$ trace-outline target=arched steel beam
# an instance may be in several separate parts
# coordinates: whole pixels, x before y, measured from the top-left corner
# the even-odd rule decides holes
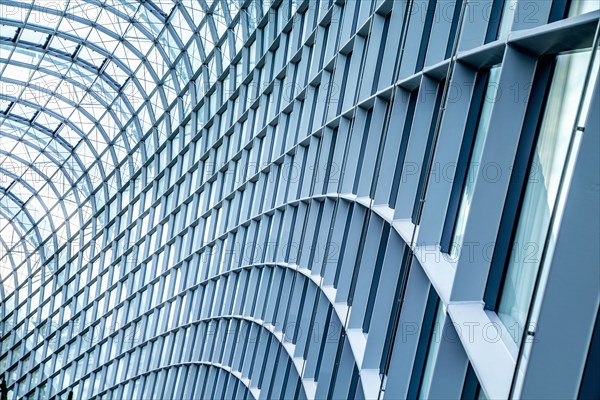
[[[46,257],[43,246],[41,245],[43,241],[36,222],[27,209],[23,206],[22,202],[11,193],[7,192],[5,197],[17,205],[24,213],[29,220],[32,228],[26,228],[22,221],[17,221],[22,227],[25,232],[20,242],[25,238],[26,243],[29,232],[34,232],[35,236],[30,239],[32,241],[33,249],[40,255],[40,264],[44,264]],[[14,220],[14,213],[10,212],[10,210],[2,206],[2,202],[0,202],[0,211],[8,222]],[[3,303],[5,300],[5,293],[4,288],[0,284],[0,299]],[[30,276],[32,274],[32,270],[28,261],[28,272]],[[10,253],[11,249],[5,244],[6,251]],[[31,293],[32,289],[31,284],[29,284],[29,292]],[[13,270],[17,267],[13,261]],[[4,188],[0,188],[0,191],[5,191]],[[37,243],[34,242],[34,237],[37,241]],[[2,319],[6,316],[2,315]]]
[[[26,257],[25,262],[21,261],[18,265],[13,256],[14,246],[6,243],[5,239],[0,237],[0,241],[6,252],[4,256],[0,258],[0,263],[5,258],[10,261],[12,273],[12,279],[14,282],[14,287],[15,291],[19,287],[19,283],[16,272],[17,268],[22,267],[25,263],[27,267],[27,273],[29,277],[32,271],[31,264],[31,259],[30,255],[36,248],[34,245],[31,253],[27,247],[28,242],[23,234],[17,230],[15,224],[11,224],[15,232],[19,233],[20,240],[18,241],[20,247],[22,247]],[[5,289],[4,285],[0,284],[0,299],[2,303],[6,301],[6,298],[11,294]],[[0,207],[0,216],[7,220],[10,217],[4,208]],[[15,302],[19,304],[18,294],[15,294]],[[3,319],[6,316],[3,309],[0,315]],[[29,292],[31,292],[31,288],[29,287]]]
[[[240,371],[235,371],[229,366],[222,364],[217,364],[213,362],[203,361],[192,361],[190,362],[183,362],[153,369],[134,376],[129,379],[130,380],[136,379],[148,375],[155,374],[161,371],[182,366],[190,366],[201,365],[220,370],[228,373],[243,384],[243,385],[250,394],[254,400],[259,400],[260,389],[257,387],[252,388],[249,384],[250,380],[245,380]],[[97,396],[101,397],[109,391],[124,383],[120,382],[105,390],[98,392]],[[199,395],[194,393],[197,397]]]
[[[101,3],[94,1],[84,0],[89,4],[107,10],[123,20],[129,23],[143,34],[150,43],[154,44],[163,58],[166,69],[172,68],[174,60],[170,58],[164,47],[171,48],[169,44],[161,44],[161,40],[156,38],[162,37],[161,32],[168,31],[170,37],[175,40],[177,47],[177,52],[181,52],[185,45],[171,24],[165,20],[161,21],[161,29],[155,32],[149,31],[145,25],[134,18],[121,12],[110,5]],[[145,55],[122,36],[115,32],[96,22],[68,12],[61,13],[57,10],[44,7],[37,7],[36,5],[35,9],[42,12],[75,21],[85,26],[95,28],[113,39],[122,43],[140,59],[145,63],[147,62]],[[24,22],[16,20],[6,20],[11,26],[32,28],[46,34],[54,34],[76,43],[81,43],[82,38],[59,31],[55,33],[53,29],[41,27],[28,21]],[[108,57],[108,53],[102,47],[86,42],[82,43],[97,52]],[[12,6],[18,7],[26,9],[30,9],[32,5],[15,2],[11,0],[7,0],[6,3]],[[151,67],[150,70],[155,72],[155,83],[157,83],[163,78],[158,76],[149,62],[146,66]],[[190,24],[190,29],[194,30],[194,26]],[[187,66],[191,65],[188,59]]]
[[[31,222],[34,228],[40,244],[45,240],[39,230],[39,222],[44,218],[48,219],[48,223],[53,227],[53,222],[50,218],[49,210],[47,208],[45,203],[40,199],[37,200],[44,209],[45,213],[36,221],[27,209],[24,203],[13,194],[7,191],[2,187],[0,190],[3,191],[7,198],[11,198],[16,203],[20,204],[21,209],[25,211],[30,218],[31,221],[35,221],[35,223]],[[34,196],[39,197],[35,189],[36,188],[31,187],[28,182],[22,181],[21,180],[21,184],[31,191]],[[1,168],[0,169],[0,173],[10,176],[14,179],[18,178],[17,176]]]
[[[39,92],[58,99],[68,105],[74,110],[78,110],[87,117],[92,123],[97,122],[91,114],[90,114],[77,103],[62,95],[45,89],[33,86],[29,86],[24,82],[12,79],[8,80],[0,78],[0,80],[27,88],[35,92]],[[115,137],[111,139],[106,133],[101,125],[98,127],[100,128],[107,147],[110,147],[119,136],[123,136],[127,154],[131,153],[131,146],[127,137],[124,133],[123,125],[120,123],[113,110],[105,104],[101,104],[106,111],[112,117],[119,131]],[[28,100],[18,99],[12,96],[4,95],[4,99],[19,104],[23,104],[39,112],[47,114],[56,119],[60,122],[65,123],[69,120],[52,110],[35,103]],[[76,152],[73,151],[78,144],[73,145],[61,137],[60,133],[49,132],[49,136],[53,138],[57,138],[62,141],[63,147],[65,147],[77,157]],[[86,135],[79,131],[80,141],[85,141],[85,143],[91,145]],[[92,147],[91,148],[99,159],[99,151]],[[115,152],[113,159],[115,162],[119,161]],[[20,121],[26,123],[24,119]],[[105,113],[100,119],[104,118]],[[12,115],[10,113],[4,115]]]
[[[35,8],[36,11],[46,14],[52,15],[61,18],[74,21],[84,26],[95,28],[114,39],[121,40],[122,36],[116,32],[112,31],[105,26],[97,23],[97,21],[82,17],[66,10],[67,9],[60,10],[43,6],[38,4],[24,3],[18,2],[11,0],[5,0],[4,3],[11,6],[28,10]],[[97,1],[83,0],[88,4],[94,6],[98,9],[102,9],[106,10],[134,28],[142,33],[149,42],[153,42],[157,35],[157,32],[150,31],[147,26],[138,19],[122,12],[109,4],[103,3]],[[129,42],[126,47],[140,58],[141,52]],[[34,26],[28,21],[22,22],[17,20],[13,20],[21,23],[21,27],[30,26]],[[73,35],[76,39],[75,41],[81,43],[81,38]],[[164,21],[160,21],[161,25],[164,24]],[[140,7],[144,3],[139,3]],[[57,34],[62,32],[57,30]],[[137,10],[133,15],[137,14]]]
[[[103,100],[102,96],[104,88],[98,88],[98,90],[91,90],[95,86],[86,86],[70,77],[66,74],[56,71],[49,70],[45,67],[40,65],[34,66],[27,63],[16,61],[9,59],[2,59],[1,62],[5,64],[9,64],[42,72],[60,79],[62,79],[88,93],[103,106],[111,116],[115,123],[121,130],[128,126],[134,118],[136,113],[127,96],[121,88],[113,88],[115,94],[110,96],[110,104]],[[121,122],[112,108],[118,101],[122,101],[125,105],[128,112],[127,119]],[[61,101],[67,101],[68,98],[56,92],[42,88],[38,85],[26,85],[29,89],[43,92],[49,96],[53,96],[61,99]],[[83,108],[79,107],[80,103],[76,103],[69,101],[73,106],[85,115],[92,121],[96,120]],[[137,138],[141,141],[144,134],[141,130],[139,123],[134,123]],[[132,80],[139,92],[143,95],[143,88],[137,79]],[[88,71],[97,76],[96,71],[88,69]],[[21,98],[13,101],[20,103],[24,102]],[[12,84],[19,84],[19,81],[13,80]],[[12,45],[17,48],[21,45],[17,43]],[[155,123],[155,119],[151,117],[151,124]],[[71,59],[68,58],[63,61],[71,62]],[[32,50],[39,51],[39,47]],[[58,117],[59,121],[64,118]]]
[[[121,122],[120,120],[112,107],[101,99],[94,91],[90,91],[91,95],[100,102],[110,115],[114,121],[120,132],[124,137],[124,142],[128,153],[130,153],[132,148],[138,144],[131,144],[129,138],[132,136],[123,134],[132,123],[140,143],[144,135],[141,131],[140,122],[135,118],[135,114],[128,115],[127,121]],[[40,91],[46,95],[55,97],[69,104],[75,109],[83,114],[93,123],[95,118],[77,104],[66,97],[53,91],[41,88],[37,85],[27,85],[30,90]],[[54,118],[74,128],[76,126],[68,123],[70,122],[61,115],[44,107],[36,107],[37,110],[45,110]],[[21,103],[33,108],[32,102],[5,95],[5,98],[16,103]],[[101,125],[97,126],[108,146],[116,139],[110,139]],[[53,71],[48,71],[42,67],[37,69],[59,78],[64,76]],[[117,97],[122,99],[126,97],[123,93],[119,93],[111,103],[114,107],[117,101]],[[71,79],[70,82],[83,90],[87,90],[81,84]],[[10,83],[23,86],[23,82],[11,79]],[[83,133],[80,129],[76,129],[82,138],[87,138],[87,135]],[[27,68],[33,68],[25,63],[17,63],[17,65]],[[156,122],[154,115],[150,112],[151,125]],[[149,107],[149,102],[144,105]],[[112,157],[116,160],[116,155]],[[133,110],[130,106],[129,111]],[[118,161],[114,160],[115,164]]]
[[[113,91],[111,103],[120,95],[132,115],[136,111],[127,96],[123,95],[123,90],[129,81],[133,82],[142,96],[145,98],[150,98],[150,93],[146,93],[143,86],[135,76],[136,71],[132,71],[117,57],[111,54],[104,52],[103,56],[114,62],[126,72],[129,76],[122,86],[110,75],[106,71],[105,66],[100,69],[79,58],[71,56],[51,48],[46,49],[20,41],[15,42],[7,41],[0,41],[0,45],[11,49],[15,52],[27,51],[37,54],[41,62],[37,65],[33,65],[28,63],[12,60],[12,52],[6,62],[26,68],[37,70],[42,70],[47,69],[42,64],[41,56],[48,57],[49,60],[57,60],[52,65],[73,65],[77,66],[77,73],[82,76],[85,71],[85,77],[96,76],[109,86],[101,88],[105,91],[107,88]],[[143,63],[148,69],[155,84],[158,84],[159,79],[149,62],[145,61]],[[53,75],[68,80],[69,75],[60,72]],[[78,82],[83,89],[91,92],[90,87]],[[99,50],[94,50],[100,53],[103,52]]]
[[[50,211],[43,200],[39,197],[38,193],[34,191],[27,201],[29,204],[34,198],[39,204],[39,206],[43,208],[45,212],[36,220],[31,215],[31,219],[35,221],[35,225],[26,232],[28,234],[34,231],[38,235],[40,244],[49,241],[47,240],[54,237],[50,234],[46,236],[40,231],[40,224],[44,223],[48,225],[48,230],[51,232],[55,231],[55,222]],[[21,211],[29,213],[25,207],[25,203],[19,200],[19,204],[21,204]],[[21,180],[20,185],[24,186],[24,190],[34,190],[36,189],[27,188],[25,184]],[[58,241],[53,241],[54,249],[58,249]],[[7,190],[5,195],[12,195],[16,198],[18,197]],[[13,219],[18,219],[19,215],[17,212],[13,217]],[[64,221],[58,224],[63,225]],[[65,226],[65,230],[67,230],[67,226]],[[3,227],[3,231],[7,228]],[[11,218],[10,222],[12,222]]]
[[[110,103],[107,102],[102,98],[97,90],[93,90],[88,86],[83,84],[69,75],[66,75],[57,69],[56,70],[48,69],[47,67],[38,65],[36,66],[25,62],[8,59],[0,59],[0,63],[10,65],[14,65],[21,68],[40,72],[44,74],[64,81],[83,92],[87,92],[105,108],[109,108],[120,99],[126,106],[128,114],[128,119],[122,123],[123,126],[127,125],[131,119],[136,113],[126,93],[124,93],[122,88],[117,92],[115,92],[115,96]],[[34,88],[39,91],[42,86],[41,84],[27,82],[27,85],[22,85],[30,88]],[[50,95],[59,95],[61,94],[47,89],[43,91]],[[144,90],[137,80],[132,80],[138,88],[138,90]],[[143,135],[138,128],[139,135]],[[7,82],[8,82],[8,78],[4,78]]]
[[[0,235],[0,243],[5,250],[6,255],[0,258],[0,263],[4,258],[10,262],[12,272],[16,267],[16,262],[12,254],[8,249],[13,247],[6,243],[4,239]],[[5,279],[1,276],[0,287],[0,316],[5,323],[6,314],[5,309],[2,305],[6,303],[6,298],[9,296],[5,293],[4,284]],[[14,282],[13,286],[17,287],[16,277],[12,273],[10,277]],[[4,218],[0,218],[0,222],[1,220]]]
[[[63,117],[54,111],[44,108],[38,104],[23,100],[19,100],[9,96],[4,97],[9,101],[19,102],[37,111],[44,112],[63,123],[73,130],[83,138],[86,136],[78,126],[68,119]],[[107,147],[111,155],[114,165],[118,165],[117,155],[111,147],[112,141],[107,135],[103,128],[95,122],[102,137],[106,142],[107,146],[101,153],[103,153]],[[93,146],[90,148],[94,149],[96,160],[100,160],[101,156]],[[106,179],[107,175],[106,170],[106,166],[102,165],[103,179]],[[93,122],[92,116],[88,114],[87,117]],[[86,143],[92,144],[88,139]],[[82,114],[86,114],[85,110]]]
[[[87,170],[87,168],[79,156],[74,150],[75,150],[62,136],[54,134],[55,133],[40,125],[28,121],[24,121],[17,116],[10,114],[5,114],[6,119],[19,125],[12,127],[16,129],[28,136],[31,136],[33,141],[39,142],[39,137],[35,134],[30,133],[32,129],[47,137],[50,140],[54,139],[72,156],[79,167],[81,171],[70,171],[74,173],[77,172],[84,174]],[[89,193],[93,192],[93,187],[88,177],[87,181]],[[19,136],[21,140],[26,140],[25,136]],[[22,129],[20,125],[24,125],[28,129]],[[64,163],[67,159],[65,157]]]
[[[43,241],[41,235],[37,226],[37,222],[30,213],[24,206],[20,199],[19,199],[11,193],[5,193],[7,198],[17,205],[22,210],[29,221],[30,221],[31,227],[26,231],[27,233],[33,231],[37,239],[37,245],[40,246]],[[6,172],[0,168],[0,173]],[[20,222],[23,227],[25,228],[24,223]],[[4,188],[0,188],[0,191],[4,191]],[[3,205],[0,203],[0,207]],[[45,253],[43,257],[45,259]],[[33,190],[33,188],[30,189]],[[8,211],[9,210],[5,208]]]
[[[13,273],[16,274],[16,269],[23,265],[23,263],[17,265],[12,256],[12,253],[17,245],[22,246],[27,257],[26,260],[28,277],[32,272],[29,254],[31,253],[27,249],[26,245],[31,240],[32,250],[37,252],[40,256],[41,264],[45,258],[43,251],[40,247],[40,239],[41,237],[37,231],[38,237],[37,236],[38,244],[34,243],[28,234],[33,228],[27,228],[21,220],[17,220],[15,224],[15,214],[9,209],[5,207],[4,208],[0,202],[0,212],[5,219],[8,220],[14,231],[18,233],[21,240],[9,246],[3,238],[2,240],[3,246],[6,250],[8,258],[10,257]],[[6,193],[8,199],[15,203],[18,207],[22,208],[21,202],[10,193]],[[0,284],[0,299],[4,302],[6,297],[8,296],[5,292],[4,286]],[[14,274],[15,288],[18,288],[18,280]],[[27,213],[28,218],[34,227],[33,220],[29,214]],[[0,187],[0,192],[7,192],[4,188]],[[15,294],[15,299],[18,305],[18,294]],[[15,229],[19,225],[22,231]]]
[[[65,163],[53,157],[49,151],[42,152],[37,144],[23,141],[22,139],[6,132],[0,132],[0,137],[6,137],[18,143],[23,143],[27,146],[32,148],[38,151],[54,164],[58,167],[57,171],[60,170],[72,189],[80,178],[77,176],[71,176],[63,167]],[[31,168],[35,173],[45,178],[47,183],[49,183],[58,195],[59,200],[64,197],[66,193],[60,193],[54,184],[51,178],[55,175],[49,176],[48,174],[44,173],[34,164],[22,158],[3,149],[0,149],[0,153],[4,155],[8,158],[15,159],[24,164],[27,168]],[[74,191],[74,197],[78,200],[78,204],[82,203],[79,199],[79,194]]]
[[[125,118],[122,119],[117,117],[115,112],[111,110],[114,105],[126,98],[125,94],[119,93],[109,103],[95,90],[91,90],[86,86],[70,78],[66,77],[64,79],[68,88],[73,88],[72,94],[78,89],[85,94],[89,94],[92,98],[85,101],[95,100],[99,109],[111,111],[111,115],[117,124],[121,127],[126,125],[135,114],[131,107],[121,111]],[[15,85],[23,90],[27,89],[31,91],[39,92],[45,95],[39,98],[46,100],[50,97],[55,97],[70,104],[74,108],[78,108],[83,99],[74,102],[71,98],[64,95],[64,90],[58,91],[48,89],[42,84],[25,81],[13,78],[2,77],[3,89],[12,89],[8,85]],[[61,80],[57,88],[62,88],[63,75],[59,73],[49,70],[43,67],[37,68],[29,64],[20,62],[15,62],[2,59],[0,63],[3,64],[15,65],[22,68],[41,72],[47,75]],[[2,97],[4,98],[12,94],[3,92]]]
[[[0,154],[6,155],[10,157],[18,162],[22,163],[39,175],[48,182],[49,177],[35,166],[35,164],[31,164],[16,155],[12,154],[0,149]],[[48,204],[40,198],[39,201],[41,205],[45,208],[46,215],[51,216],[51,209],[55,206],[53,203],[52,207],[48,207]],[[55,194],[56,198],[60,200],[64,196],[59,193],[57,189],[54,185],[49,185],[49,186]],[[36,196],[32,195],[30,198],[24,201],[22,199],[23,207],[25,207],[32,197],[40,197],[38,193]],[[51,224],[52,231],[56,231],[56,227],[54,225],[54,220],[50,217],[48,220]],[[61,205],[63,211],[64,219],[67,219],[68,214],[64,205]],[[59,248],[58,243],[55,237],[55,248]],[[6,191],[10,192],[10,187],[6,187]],[[17,183],[17,180],[12,181]],[[22,179],[18,180],[22,182]]]

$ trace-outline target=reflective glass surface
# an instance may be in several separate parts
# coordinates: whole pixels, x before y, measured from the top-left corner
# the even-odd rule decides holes
[[[574,129],[578,106],[583,94],[585,73],[588,67],[591,51],[563,54],[558,56],[550,90],[546,102],[546,106],[531,164],[518,224],[512,245],[512,249],[498,310],[498,315],[505,325],[513,332],[523,332],[525,325],[544,248],[551,245],[556,238],[552,236],[548,237],[551,216],[556,205],[559,187],[566,162],[567,153]],[[521,334],[510,335],[520,344]],[[596,67],[591,81],[595,82]]]
[[[463,243],[470,207],[477,178],[480,167],[482,154],[490,122],[491,112],[497,96],[499,83],[500,71],[500,66],[495,66],[489,70],[488,81],[484,96],[483,103],[481,107],[478,124],[469,161],[469,165],[460,202],[453,236],[453,240],[450,252],[451,257],[456,260],[459,256]]]

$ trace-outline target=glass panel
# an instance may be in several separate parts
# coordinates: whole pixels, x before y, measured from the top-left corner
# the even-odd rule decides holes
[[[515,18],[515,14],[517,9],[517,0],[505,0],[503,9],[499,28],[497,38],[502,39],[506,38],[512,27],[513,22]]]
[[[480,114],[466,177],[458,211],[450,254],[453,260],[458,259],[462,245],[474,189],[481,161],[482,154],[488,131],[493,105],[496,99],[500,74],[500,66],[495,66],[490,70]]]
[[[442,332],[446,316],[443,302],[438,300],[438,304],[436,314],[434,321],[433,331],[430,340],[426,363],[421,383],[421,386],[419,394],[419,399],[428,399],[434,372],[435,363],[436,361],[442,339]]]
[[[547,236],[551,216],[556,204],[561,175],[565,166],[568,147],[573,131],[578,105],[582,96],[585,72],[589,62],[591,51],[558,55],[556,67],[532,161],[516,233],[513,242],[511,255],[507,268],[506,276],[498,310],[498,316],[511,331],[520,332],[524,329],[540,264],[540,259],[547,240],[554,241],[555,238]],[[521,335],[517,333],[513,339],[520,345]]]
[[[600,1],[596,0],[572,0],[570,7],[568,16],[571,17],[597,10],[600,8]]]

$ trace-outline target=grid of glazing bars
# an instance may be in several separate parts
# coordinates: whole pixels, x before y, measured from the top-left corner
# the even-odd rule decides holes
[[[519,336],[495,318],[498,299],[487,303],[494,263],[479,251],[451,257],[451,232],[462,194],[455,175],[467,168],[472,152],[465,137],[475,133],[489,68],[501,64],[498,86],[512,95],[494,99],[482,160],[497,163],[501,177],[479,174],[470,212],[463,243],[489,243],[501,240],[506,204],[518,187],[507,169],[519,160],[526,124],[537,125],[543,114],[541,103],[522,100],[538,95],[538,84],[552,80],[539,66],[556,54],[592,46],[599,15],[597,11],[574,16],[563,2],[537,1],[518,2],[523,9],[535,4],[535,18],[520,18],[502,1],[437,2],[433,1],[316,1],[260,3],[255,31],[247,33],[244,46],[201,97],[194,94],[194,85],[185,86],[194,104],[188,112],[178,99],[145,137],[157,136],[142,167],[131,173],[130,184],[113,191],[83,229],[91,232],[75,252],[68,242],[44,263],[50,271],[35,291],[4,308],[0,370],[5,371],[14,398],[64,396],[72,389],[76,398],[381,398],[403,398],[429,395],[506,397],[515,387],[519,347],[511,340],[480,340],[489,322],[508,335]],[[507,14],[513,19],[511,35],[501,36]],[[454,332],[455,337],[432,346],[436,331],[443,339]],[[457,330],[473,325],[473,341]],[[597,107],[597,89],[590,102]]]

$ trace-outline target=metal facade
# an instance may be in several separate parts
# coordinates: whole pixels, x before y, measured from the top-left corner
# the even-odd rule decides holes
[[[10,399],[82,398],[133,399],[216,399],[595,398],[599,396],[600,209],[600,101],[598,75],[599,2],[571,0],[150,0],[1,0],[0,19],[0,373],[6,378]]]

